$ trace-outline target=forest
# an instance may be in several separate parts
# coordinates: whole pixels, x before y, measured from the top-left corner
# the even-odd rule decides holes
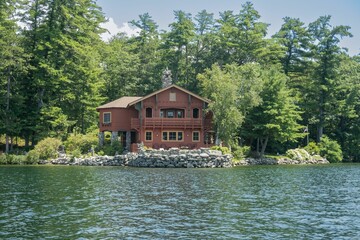
[[[306,26],[300,19],[285,16],[281,28],[273,36],[268,36],[267,29],[270,24],[260,21],[261,15],[250,2],[243,4],[239,12],[228,11],[220,12],[218,17],[204,10],[194,16],[181,10],[174,11],[174,19],[165,30],[161,29],[147,12],[129,23],[140,30],[138,36],[116,35],[106,43],[99,36],[107,30],[100,28],[106,19],[100,7],[92,0],[1,0],[0,5],[0,140],[3,153],[15,151],[21,139],[24,149],[31,149],[42,139],[53,137],[64,141],[75,134],[96,133],[98,126],[98,114],[95,108],[106,102],[125,96],[142,96],[161,88],[163,71],[167,69],[171,71],[173,83],[210,99],[209,110],[213,111],[217,133],[225,146],[249,146],[258,153],[283,154],[287,149],[325,142],[341,147],[343,159],[347,161],[360,161],[360,55],[351,56],[339,44],[342,38],[353,37],[349,26],[332,26],[330,16],[321,16]]]

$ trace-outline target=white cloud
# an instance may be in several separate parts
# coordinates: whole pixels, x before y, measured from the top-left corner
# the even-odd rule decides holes
[[[102,24],[101,23],[101,27],[107,29],[107,32],[103,33],[101,36],[101,37],[104,41],[108,41],[111,37],[117,34],[122,32],[129,36],[135,36],[139,35],[139,33],[140,29],[136,28],[132,28],[127,22],[123,23],[122,26],[118,26],[115,22],[113,18],[109,18],[107,22]]]

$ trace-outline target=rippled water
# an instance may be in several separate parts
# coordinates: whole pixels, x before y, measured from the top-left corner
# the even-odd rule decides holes
[[[51,166],[23,167],[0,166],[0,239],[260,239],[360,239],[360,165],[350,164],[320,166],[279,166],[241,167],[230,169],[150,169],[115,167],[67,167]]]

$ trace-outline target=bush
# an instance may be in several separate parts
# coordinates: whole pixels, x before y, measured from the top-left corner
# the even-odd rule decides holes
[[[0,164],[4,165],[7,164],[24,164],[26,161],[26,156],[24,155],[5,154],[1,154],[0,157]]]
[[[90,134],[82,135],[84,134],[71,135],[65,142],[65,144],[66,152],[73,155],[78,154],[86,154],[93,148],[97,146],[98,142],[98,138],[96,135],[89,133]]]
[[[124,151],[123,150],[121,143],[118,141],[116,141],[110,144],[106,144],[101,148],[98,151],[105,155],[112,156],[117,155],[115,154],[120,154]]]
[[[297,148],[295,149],[291,149],[287,150],[286,155],[289,158],[293,160],[303,161],[305,160],[309,160],[311,159],[311,155],[304,149]]]
[[[320,149],[318,145],[314,142],[311,142],[306,146],[304,148],[309,154],[314,155],[320,155]]]
[[[213,150],[217,150],[222,152],[222,154],[229,154],[231,153],[230,149],[226,147],[217,146],[213,146],[209,149]]]
[[[2,165],[7,164],[6,155],[7,154],[0,154],[0,165]]]
[[[321,140],[319,145],[320,149],[320,155],[324,157],[330,162],[332,163],[341,162],[343,157],[342,155],[342,151],[340,145],[334,140],[332,140],[326,136],[323,136]]]
[[[234,145],[233,147],[232,145],[232,153],[235,159],[242,159],[248,156],[249,156],[251,148],[248,146],[242,146],[242,147],[238,145]]]
[[[46,138],[42,140],[35,146],[34,151],[38,154],[39,158],[40,159],[44,160],[56,158],[58,155],[58,150],[62,143],[59,139],[53,138]]]
[[[31,150],[31,152],[30,150],[26,156],[26,163],[29,164],[34,164],[38,162],[40,157],[39,158],[39,153],[37,151],[33,150]]]

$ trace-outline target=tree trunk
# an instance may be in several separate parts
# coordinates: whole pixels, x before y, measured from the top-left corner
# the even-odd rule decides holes
[[[216,136],[215,145],[219,146],[220,145],[219,132],[219,128],[217,128]]]
[[[9,151],[9,136],[6,132],[5,137],[6,146],[5,149],[5,153],[8,153]]]
[[[10,131],[9,130],[9,115],[8,117],[10,106],[10,90],[11,78],[10,73],[11,71],[9,66],[7,70],[8,70],[7,87],[6,104],[6,131]],[[9,136],[8,132],[6,132],[6,142],[5,153],[8,153],[9,151]]]
[[[266,147],[268,142],[268,138],[270,137],[266,136],[265,139],[264,138],[261,142],[261,150],[260,157],[261,159],[264,155]]]
[[[29,143],[30,139],[29,141],[29,135],[27,134],[26,133],[24,137],[25,141],[25,149],[28,149],[29,147]]]

